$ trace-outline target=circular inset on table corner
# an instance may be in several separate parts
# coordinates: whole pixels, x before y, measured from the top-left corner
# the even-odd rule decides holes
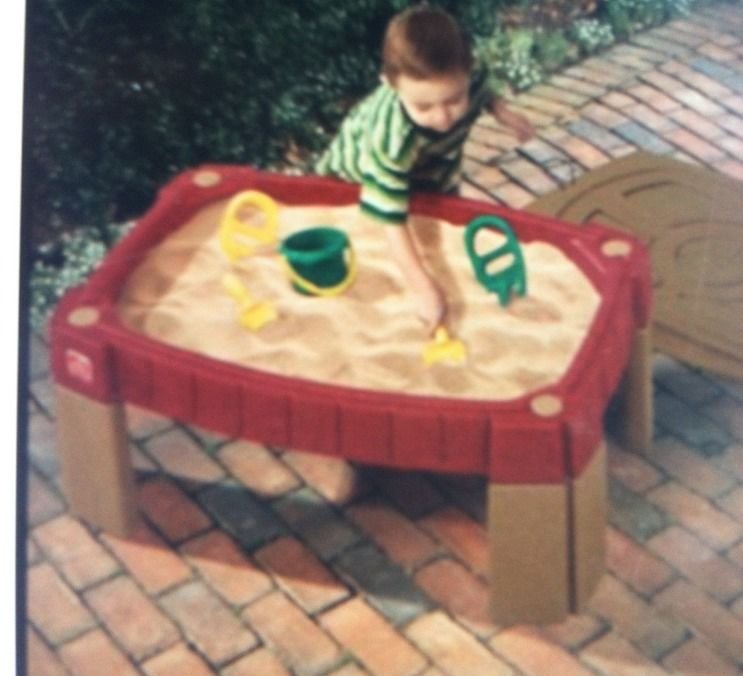
[[[72,325],[82,327],[90,326],[95,324],[99,321],[100,313],[98,309],[88,306],[82,306],[70,312],[67,318],[68,322]]]
[[[221,180],[221,176],[217,171],[209,170],[204,170],[196,173],[193,177],[193,183],[202,188],[208,188],[217,185]]]
[[[613,239],[603,243],[601,249],[604,255],[612,257],[626,256],[630,254],[632,247],[630,243],[625,240]]]
[[[543,394],[531,399],[530,406],[532,412],[541,417],[552,417],[557,415],[562,412],[563,406],[561,398],[555,395],[547,394]]]

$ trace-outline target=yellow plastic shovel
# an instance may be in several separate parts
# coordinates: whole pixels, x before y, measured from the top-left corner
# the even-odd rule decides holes
[[[222,278],[223,287],[233,298],[238,306],[238,320],[241,325],[253,331],[257,331],[265,325],[279,317],[275,307],[270,301],[258,301],[252,297],[243,283],[233,273],[226,273]]]
[[[422,355],[423,360],[426,366],[430,366],[436,363],[444,361],[454,363],[461,363],[465,361],[467,353],[465,345],[461,340],[451,337],[445,326],[440,325],[435,330],[433,339],[425,346]]]

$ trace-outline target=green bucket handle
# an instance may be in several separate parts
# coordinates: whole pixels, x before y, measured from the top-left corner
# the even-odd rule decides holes
[[[501,218],[493,215],[483,215],[474,219],[467,225],[464,237],[466,249],[473,267],[477,280],[489,291],[497,294],[500,304],[506,306],[514,293],[524,296],[527,290],[526,273],[522,250],[517,239],[507,222]],[[478,233],[485,228],[498,231],[506,235],[506,242],[492,251],[480,256],[475,250],[475,239]],[[488,273],[487,268],[493,261],[507,255],[513,255],[513,262],[507,267],[494,273]]]

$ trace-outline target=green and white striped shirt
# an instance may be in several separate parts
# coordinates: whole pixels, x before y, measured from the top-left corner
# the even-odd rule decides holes
[[[403,224],[406,220],[410,195],[414,191],[448,192],[456,188],[459,182],[463,144],[472,125],[490,98],[485,70],[478,70],[470,82],[469,110],[448,132],[441,133],[418,126],[409,117],[395,91],[388,85],[382,84],[353,108],[343,122],[339,132],[315,167],[317,173],[336,177],[361,184],[360,203],[361,209],[378,220],[391,224]]]

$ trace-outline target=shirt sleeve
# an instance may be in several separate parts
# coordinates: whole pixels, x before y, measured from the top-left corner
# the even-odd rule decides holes
[[[388,89],[375,111],[364,140],[361,167],[361,182],[360,205],[361,210],[381,222],[393,225],[404,224],[407,218],[410,195],[411,172],[417,155],[416,135],[412,125],[404,114],[398,99],[392,90]]]

